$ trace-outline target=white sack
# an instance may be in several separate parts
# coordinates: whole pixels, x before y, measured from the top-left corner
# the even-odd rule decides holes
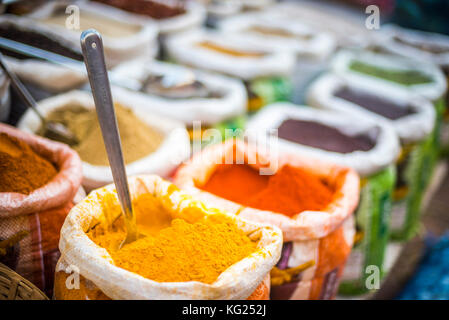
[[[307,156],[318,159],[322,161],[334,163],[344,166],[350,167],[357,171],[361,176],[368,176],[380,171],[395,161],[400,151],[400,145],[396,134],[391,126],[384,123],[377,123],[347,114],[336,112],[318,110],[288,103],[273,103],[266,107],[260,112],[254,116],[248,124],[246,131],[250,140],[254,142],[260,141],[264,141],[262,136],[267,135],[270,129],[277,129],[285,119],[294,119],[308,121],[312,121],[336,128],[343,133],[351,136],[366,133],[369,137],[374,132],[378,131],[376,142],[373,148],[367,151],[356,151],[346,154],[328,151],[300,144],[294,142],[279,138],[277,142],[277,146],[280,152],[286,152],[303,156]]]
[[[252,43],[267,50],[273,50],[271,49],[290,51],[294,52],[299,58],[309,58],[313,60],[321,60],[325,59],[335,50],[336,42],[334,38],[331,34],[317,30],[302,22],[296,19],[286,24],[285,19],[261,13],[250,13],[243,14],[226,19],[219,24],[219,27],[222,31],[231,33],[243,37],[250,43]],[[247,29],[253,27],[261,27],[278,29],[293,35],[293,37],[277,36],[257,33]]]
[[[106,195],[113,195],[115,202],[118,206],[118,201],[113,184],[106,187],[93,191],[89,196],[70,211],[61,230],[61,236],[59,245],[62,256],[66,264],[78,266],[81,275],[94,283],[104,294],[113,299],[153,299],[247,299],[270,271],[280,257],[282,242],[282,233],[278,228],[248,221],[228,213],[224,213],[236,222],[239,228],[252,236],[260,237],[257,251],[226,269],[213,284],[208,284],[196,281],[180,282],[157,282],[143,277],[137,274],[115,266],[108,252],[91,241],[86,233],[94,223],[105,219],[99,199]],[[174,190],[172,184],[156,176],[149,175],[129,178],[130,192],[133,198],[145,193],[149,193],[161,200],[164,207],[175,218],[193,218],[190,207],[202,207],[201,214],[208,215],[216,213],[216,209],[212,210],[188,196],[184,191]],[[56,271],[64,271],[64,265],[59,264]]]
[[[331,64],[332,71],[339,75],[355,82],[364,82],[374,87],[381,85],[394,87],[398,90],[404,90],[419,94],[432,101],[436,101],[445,94],[447,87],[447,83],[444,74],[437,66],[433,64],[389,54],[382,54],[365,51],[347,50],[343,50],[336,54]],[[349,69],[349,65],[353,60],[357,60],[367,64],[395,70],[415,70],[428,76],[433,80],[430,83],[418,84],[407,86],[380,78],[357,72]]]
[[[138,160],[126,165],[126,170],[128,175],[133,175],[145,173],[152,173],[164,176],[170,173],[184,160],[190,156],[190,142],[189,137],[184,125],[176,121],[155,115],[147,109],[145,105],[139,104],[131,103],[112,88],[114,102],[118,103],[132,110],[143,121],[150,126],[162,132],[165,136],[163,141],[156,151]],[[53,110],[70,105],[79,105],[91,109],[95,108],[94,102],[90,93],[82,91],[73,91],[59,95],[42,100],[38,103],[38,109],[44,116]],[[83,161],[83,186],[88,190],[102,186],[113,181],[112,174],[109,166],[96,166]],[[19,121],[18,126],[23,131],[34,133],[40,128],[41,124],[40,120],[32,110],[28,110]]]
[[[407,143],[418,142],[426,138],[432,131],[434,127],[436,114],[435,109],[430,101],[416,94],[401,90],[395,88],[381,83],[374,84],[364,79],[359,79],[355,81],[351,78],[344,78],[330,73],[322,76],[310,87],[308,94],[308,104],[314,107],[332,110],[342,111],[354,115],[358,115],[364,118],[371,119],[377,123],[381,122],[391,125],[403,143]],[[377,95],[383,99],[389,100],[398,105],[398,106],[411,107],[415,113],[393,120],[387,118],[370,111],[351,102],[335,96],[334,95],[338,90],[345,87],[349,87],[357,91],[365,92],[371,95]]]
[[[246,80],[250,80],[258,77],[271,76],[285,76],[290,74],[294,65],[294,57],[290,52],[268,51],[248,43],[244,40],[226,33],[214,31],[207,31],[203,29],[182,34],[171,37],[167,42],[167,49],[168,55],[180,63],[206,70],[225,74]],[[264,52],[265,55],[261,57],[236,57],[198,46],[197,44],[204,41],[209,42],[232,49],[253,52]]]
[[[198,120],[205,124],[211,125],[241,114],[245,113],[247,105],[247,95],[245,87],[241,81],[223,76],[209,73],[172,64],[155,61],[134,61],[129,63],[124,63],[113,70],[115,76],[119,77],[124,81],[130,79],[140,84],[142,84],[149,75],[168,75],[172,74],[175,76],[185,73],[189,73],[193,72],[196,79],[204,84],[207,88],[221,93],[223,96],[215,98],[202,98],[172,99],[150,94],[122,89],[117,88],[117,90],[123,91],[123,95],[127,95],[127,100],[131,103],[135,103],[139,105],[145,105],[148,110],[180,121],[191,126],[192,121]]]
[[[78,1],[70,4],[76,5],[80,10],[80,15],[82,16],[83,11],[111,20],[116,21],[121,24],[126,24],[141,29],[132,36],[114,38],[112,37],[102,36],[107,65],[111,67],[128,60],[142,58],[153,58],[157,53],[158,49],[157,40],[158,28],[154,23],[140,17],[100,3]],[[70,2],[64,1],[51,1],[41,7],[26,17],[32,19],[37,23],[46,26],[41,20],[50,17],[55,10],[62,8],[66,8]],[[73,46],[80,47],[80,37],[82,30],[70,30],[64,27],[56,25],[46,25],[49,28],[72,43]]]

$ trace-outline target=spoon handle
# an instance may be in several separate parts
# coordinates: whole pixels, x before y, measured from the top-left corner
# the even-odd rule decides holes
[[[101,36],[96,30],[90,29],[83,32],[81,36],[81,45],[84,58],[98,117],[114,181],[124,216],[127,232],[125,243],[131,242],[137,239],[136,220],[132,208],[132,204],[128,186],[119,132],[116,119],[105,61]]]
[[[14,73],[9,70],[9,68],[4,61],[3,55],[0,52],[0,66],[3,70],[8,78],[9,78],[12,86],[16,92],[25,104],[35,112],[43,123],[46,121],[42,115],[37,109],[37,104],[36,102],[29,92]]]

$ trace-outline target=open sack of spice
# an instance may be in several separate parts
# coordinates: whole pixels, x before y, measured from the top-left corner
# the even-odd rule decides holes
[[[147,107],[146,103],[139,104],[127,100],[126,96],[121,96],[120,91],[113,88],[112,91],[115,104],[115,108],[122,144],[127,174],[132,175],[150,173],[167,176],[184,160],[190,156],[190,144],[189,137],[184,125],[178,121],[155,115]],[[95,109],[94,101],[90,93],[82,91],[72,91],[67,93],[51,97],[40,101],[38,105],[39,111],[48,119],[64,124],[77,138],[79,143],[73,146],[80,156],[83,164],[83,185],[88,191],[109,183],[113,181],[108,159]],[[42,123],[33,111],[29,109],[19,122],[18,127],[22,130],[35,133],[42,133]]]
[[[3,55],[5,60],[12,71],[22,79],[46,89],[55,92],[66,90],[81,85],[87,78],[82,63],[83,59],[80,47],[73,44],[48,26],[37,24],[32,20],[12,15],[5,14],[0,16],[0,37],[57,54],[80,62],[79,69],[65,67],[41,60],[32,58],[26,55],[2,48],[0,50]]]
[[[374,87],[382,87],[389,86],[399,90],[404,90],[411,94],[417,94],[422,96],[432,102],[436,110],[436,123],[432,134],[433,136],[435,148],[435,157],[437,157],[441,146],[441,127],[443,115],[445,111],[445,97],[447,90],[447,83],[443,72],[435,65],[431,63],[409,58],[393,55],[354,50],[346,50],[338,52],[331,63],[332,70],[340,76],[356,82],[361,82]]]
[[[167,43],[167,52],[170,57],[179,63],[214,72],[225,74],[243,80],[248,92],[248,111],[254,111],[271,102],[283,100],[287,100],[291,93],[291,85],[289,77],[295,62],[295,58],[292,52],[268,50],[249,43],[245,40],[230,33],[224,32],[200,30],[196,30],[191,32],[170,38]]]
[[[336,40],[330,33],[324,32],[305,23],[296,19],[286,24],[284,18],[274,14],[269,10],[260,12],[243,14],[226,19],[218,25],[223,32],[231,33],[235,36],[243,39],[249,44],[268,50],[272,50],[291,51],[297,58],[291,80],[295,89],[292,93],[292,101],[302,101],[307,85],[320,73],[327,68],[329,58],[336,48]]]
[[[63,255],[58,263],[55,284],[55,299],[62,299],[248,299],[267,299],[269,294],[269,272],[279,258],[282,245],[282,233],[278,228],[248,221],[211,207],[196,200],[170,183],[152,175],[129,178],[129,185],[140,236],[136,241],[117,249],[125,235],[119,202],[113,184],[96,190],[71,210],[61,231],[60,249]],[[73,270],[79,272],[79,287],[72,286]]]
[[[446,83],[449,79],[449,36],[440,34],[403,28],[399,26],[391,24],[387,24],[382,27],[382,31],[372,46],[377,50],[383,51],[418,60],[431,62],[440,67],[444,73],[446,78]],[[449,150],[449,95],[446,91],[446,104],[441,131],[441,143],[446,154]]]
[[[271,299],[330,299],[335,296],[343,269],[352,247],[355,232],[352,214],[358,202],[359,192],[359,177],[352,169],[318,161],[312,158],[275,152],[247,144],[240,140],[231,140],[218,144],[209,146],[199,153],[177,171],[175,178],[175,183],[197,199],[251,221],[266,223],[279,227],[283,231],[284,242],[281,258],[271,273]]]
[[[397,178],[393,195],[394,209],[392,216],[392,237],[397,240],[405,240],[415,235],[419,228],[419,222],[422,200],[437,160],[438,151],[435,141],[436,111],[431,102],[419,95],[380,83],[371,83],[366,81],[340,77],[332,74],[326,74],[321,77],[311,86],[308,97],[310,105],[320,108],[342,111],[348,114],[356,115],[380,123],[384,123],[392,127],[400,139],[401,145],[401,152],[397,161]]]
[[[56,263],[59,257],[58,245],[60,230],[67,214],[76,200],[77,193],[81,197],[85,194],[80,187],[82,177],[81,162],[77,154],[65,145],[23,132],[4,124],[0,124],[0,262],[6,265],[30,281],[51,297]]]
[[[158,27],[160,35],[165,36],[190,30],[201,26],[206,18],[206,11],[204,7],[201,3],[194,1],[189,1],[177,0],[164,3],[164,1],[142,0],[92,0],[92,2],[96,2],[108,5],[113,6],[126,12],[139,15],[147,20],[154,22]]]
[[[243,83],[239,80],[220,75],[197,70],[177,65],[155,61],[148,62],[142,61],[133,61],[121,65],[114,69],[114,74],[122,79],[130,79],[139,83],[140,87],[138,92],[125,89],[115,89],[123,91],[123,95],[127,94],[127,100],[138,105],[145,105],[149,111],[182,121],[190,130],[194,121],[201,121],[201,128],[206,129],[213,126],[219,128],[223,127],[236,129],[243,126],[243,117],[246,111],[247,95]]]
[[[319,110],[287,103],[275,103],[267,107],[252,118],[247,127],[250,141],[256,142],[277,131],[278,140],[276,142],[280,152],[306,156],[352,168],[358,172],[361,178],[360,197],[359,204],[355,212],[356,226],[356,233],[354,241],[354,247],[345,268],[340,287],[340,293],[357,294],[368,291],[364,281],[371,274],[366,272],[366,268],[376,266],[382,271],[387,243],[389,239],[389,231],[393,190],[396,176],[395,163],[400,151],[399,141],[393,128],[389,125],[343,113],[335,111]]]
[[[327,8],[314,2],[306,2],[298,3],[294,1],[280,1],[263,12],[274,18],[289,22],[294,21],[300,21],[309,25],[316,30],[332,34],[337,41],[338,47],[364,47],[372,41],[373,35],[357,17],[351,14],[347,14],[342,10],[337,12],[330,7]]]
[[[449,36],[441,34],[423,31],[407,29],[393,24],[387,24],[382,26],[382,29],[376,44],[380,46],[385,51],[407,57],[425,61],[429,61],[441,67],[447,76],[449,72]]]
[[[112,67],[124,61],[135,59],[148,59],[155,56],[158,52],[158,46],[157,41],[158,29],[156,25],[148,20],[100,3],[81,1],[50,1],[40,7],[36,10],[25,16],[30,22],[43,27],[51,28],[53,32],[64,38],[70,43],[72,47],[80,48],[80,35],[82,31],[92,28],[101,33],[104,44],[104,49],[107,67]],[[79,25],[76,25],[73,16],[69,16],[66,12],[68,5],[76,5],[79,19]]]
[[[268,50],[276,49],[282,51],[291,51],[299,58],[309,58],[313,60],[321,60],[326,58],[334,51],[336,44],[335,39],[329,34],[315,29],[299,21],[292,21],[286,24],[284,19],[279,18],[275,15],[271,15],[265,12],[250,13],[243,14],[226,19],[219,24],[219,28],[224,32],[231,33],[243,38],[249,43]]]

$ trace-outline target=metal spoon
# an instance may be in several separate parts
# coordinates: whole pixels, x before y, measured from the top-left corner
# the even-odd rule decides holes
[[[137,240],[137,232],[136,219],[133,210],[126,174],[120,138],[111,92],[104,56],[102,39],[100,34],[94,29],[85,30],[81,35],[81,45],[90,84],[95,103],[97,114],[111,169],[118,196],[124,216],[126,231],[126,238],[119,247]]]
[[[37,115],[41,120],[44,131],[43,135],[51,139],[65,143],[71,146],[75,145],[79,142],[76,137],[67,127],[60,123],[52,121],[46,120],[38,110],[36,101],[34,99],[23,84],[21,82],[14,73],[12,73],[4,62],[3,56],[0,52],[0,66],[9,78],[12,86],[20,97],[28,107],[32,109]]]

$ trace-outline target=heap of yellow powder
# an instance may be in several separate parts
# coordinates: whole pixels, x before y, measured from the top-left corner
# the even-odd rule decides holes
[[[90,234],[92,240],[101,246],[105,247],[111,255],[116,265],[127,270],[138,274],[149,279],[161,282],[174,282],[197,281],[212,284],[222,272],[235,263],[256,251],[257,242],[253,241],[238,228],[233,220],[220,214],[202,218],[194,223],[189,223],[182,219],[173,219],[170,226],[162,229],[154,235],[147,234],[133,243],[126,245],[121,249],[117,250],[117,245],[124,236],[124,232],[108,232],[94,237]]]
[[[78,105],[70,105],[52,111],[47,117],[48,120],[55,121],[63,124],[75,135],[79,142],[74,148],[79,154],[82,160],[93,165],[109,166],[108,159],[95,109],[87,109]],[[140,159],[155,151],[159,146],[163,139],[163,134],[155,129],[149,126],[140,119],[131,110],[115,103],[115,110],[121,139],[125,162],[127,164]],[[37,133],[42,134],[42,127]]]

